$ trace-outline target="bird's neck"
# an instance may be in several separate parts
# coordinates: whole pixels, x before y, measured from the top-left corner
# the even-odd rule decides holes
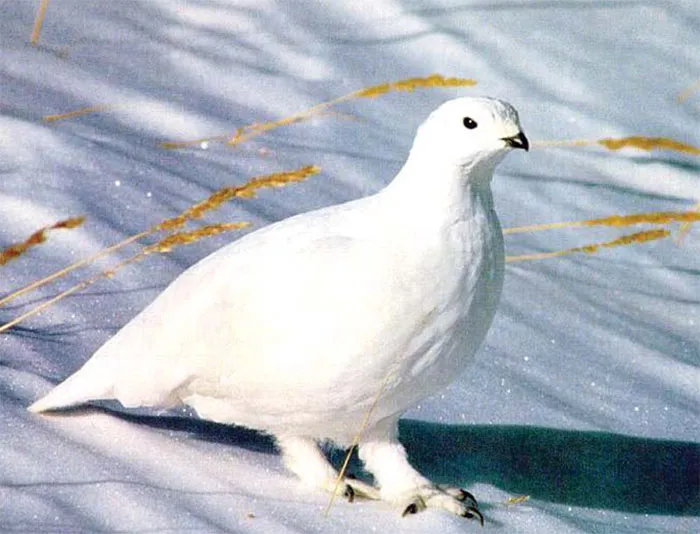
[[[391,211],[396,210],[397,215],[408,225],[410,220],[422,227],[438,225],[450,225],[459,221],[489,216],[493,210],[490,184],[495,165],[488,163],[470,167],[433,164],[427,166],[409,158],[400,172],[382,192],[389,202]]]

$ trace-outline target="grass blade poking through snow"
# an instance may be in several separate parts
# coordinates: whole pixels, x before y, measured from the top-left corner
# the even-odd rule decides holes
[[[692,211],[668,212],[652,212],[628,215],[615,215],[607,217],[580,221],[549,223],[503,229],[504,235],[565,228],[573,228],[603,226],[612,227],[623,227],[641,224],[666,225],[674,222],[682,224],[679,236],[680,238],[689,231],[691,224],[700,221],[700,211],[690,210]],[[592,254],[596,252],[601,248],[610,248],[661,239],[669,236],[670,232],[664,229],[636,233],[621,237],[612,241],[587,245],[564,250],[507,257],[508,262],[553,258],[580,252]]]
[[[329,108],[340,103],[360,98],[373,99],[390,92],[412,92],[417,89],[439,87],[445,88],[456,87],[468,87],[476,84],[476,80],[442,76],[437,73],[423,78],[411,78],[392,82],[388,82],[362,89],[316,105],[302,112],[274,121],[252,124],[239,127],[233,135],[225,136],[218,136],[185,141],[164,142],[159,145],[163,148],[172,149],[182,148],[211,141],[219,141],[226,138],[228,144],[233,146],[258,136],[265,132],[279,127],[293,124],[307,120],[327,112]]]
[[[420,88],[443,87],[462,87],[476,85],[476,81],[471,79],[453,78],[447,78],[438,74],[434,74],[424,78],[411,78],[394,82],[388,82],[362,89],[342,96],[327,102],[321,103],[300,113],[275,121],[245,126],[238,129],[228,142],[229,145],[235,145],[252,138],[272,129],[306,120],[325,112],[331,107],[340,103],[361,98],[373,99],[390,92],[412,92]]]
[[[262,188],[281,187],[290,183],[299,182],[319,172],[319,167],[311,165],[288,171],[279,172],[253,178],[241,186],[227,187],[216,191],[205,200],[190,207],[177,216],[166,220],[144,231],[129,237],[120,242],[108,247],[89,257],[74,263],[42,279],[36,281],[0,299],[0,306],[20,296],[45,285],[75,270],[112,253],[132,243],[150,235],[163,231],[172,232],[184,226],[189,220],[201,218],[208,211],[219,208],[223,203],[233,198],[253,198],[257,191]],[[0,331],[6,328],[1,327]]]
[[[244,221],[235,223],[222,223],[214,225],[210,225],[188,232],[182,232],[170,235],[162,239],[155,244],[144,247],[142,254],[143,256],[154,253],[163,253],[171,251],[175,247],[192,243],[202,238],[217,235],[221,233],[246,228],[250,223]]]
[[[0,254],[0,266],[4,265],[26,253],[29,249],[44,243],[47,239],[48,232],[58,229],[71,229],[76,228],[83,224],[85,217],[76,217],[60,221],[50,226],[39,229],[23,242],[12,245],[4,249]]]
[[[690,224],[700,221],[700,212],[696,211],[682,211],[674,212],[652,212],[628,215],[615,215],[603,218],[575,221],[542,224],[519,227],[507,228],[503,230],[504,235],[555,229],[581,227],[592,227],[597,226],[620,227],[630,226],[640,224],[651,224],[660,225],[669,224],[673,222],[680,222],[686,224]]]
[[[523,495],[519,496],[513,497],[507,499],[503,504],[506,506],[514,506],[522,504],[526,502],[530,499],[530,495]]]
[[[661,150],[675,151],[692,155],[700,155],[700,148],[678,141],[672,139],[660,137],[630,136],[621,138],[585,139],[553,141],[539,141],[533,142],[533,147],[569,147],[588,146],[597,144],[614,151],[624,148],[635,148],[646,151]]]
[[[48,123],[55,122],[60,120],[72,118],[92,113],[95,113],[107,110],[113,107],[108,105],[96,105],[69,112],[58,114],[47,115],[42,118],[43,121]]]
[[[181,227],[189,220],[201,218],[208,211],[219,208],[222,204],[236,197],[248,199],[254,197],[259,189],[266,188],[276,188],[304,180],[320,171],[320,166],[310,165],[294,170],[281,172],[253,178],[241,186],[227,187],[218,190],[203,201],[192,206],[177,216],[164,221],[153,227],[155,231],[166,230],[171,230]]]
[[[609,138],[598,140],[597,143],[613,151],[628,147],[636,148],[647,151],[658,150],[666,150],[687,153],[693,155],[700,155],[700,148],[667,138],[657,137],[629,136],[629,137],[615,139]]]
[[[663,229],[653,230],[640,232],[623,236],[614,240],[600,243],[594,243],[578,247],[551,252],[538,253],[506,257],[506,262],[510,263],[520,261],[535,260],[559,257],[576,253],[581,253],[592,254],[597,252],[602,248],[611,248],[662,239],[671,235],[670,231]]]
[[[45,16],[46,10],[48,6],[49,0],[41,0],[35,19],[33,28],[30,39],[30,43],[34,46],[37,46],[39,41],[41,29]]]
[[[138,253],[106,270],[90,277],[51,298],[12,320],[0,326],[0,334],[28,318],[33,316],[66,297],[88,287],[99,280],[112,277],[119,270],[126,266],[141,260],[150,254],[168,252],[177,246],[190,244],[202,238],[220,234],[220,233],[245,228],[250,223],[244,222],[224,223],[208,226],[189,232],[178,233],[167,237],[156,243],[145,247]]]

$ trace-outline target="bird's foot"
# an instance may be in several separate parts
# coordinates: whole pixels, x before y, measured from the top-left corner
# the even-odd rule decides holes
[[[460,488],[443,486],[422,486],[411,491],[408,495],[404,495],[400,502],[402,502],[402,516],[415,514],[428,508],[435,508],[445,510],[459,516],[477,520],[483,526],[484,520],[483,516],[478,509],[478,505],[476,500],[472,494]]]

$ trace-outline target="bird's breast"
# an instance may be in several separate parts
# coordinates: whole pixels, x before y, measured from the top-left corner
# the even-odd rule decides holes
[[[395,376],[387,382],[395,387],[387,396],[394,396],[394,403],[403,405],[404,409],[443,388],[457,377],[480,346],[493,320],[502,289],[504,256],[502,232],[494,213],[486,213],[477,218],[457,221],[444,229],[435,240],[428,240],[415,268],[413,281],[420,296],[416,301],[422,311],[409,336],[402,355],[398,356],[395,368],[390,371]]]

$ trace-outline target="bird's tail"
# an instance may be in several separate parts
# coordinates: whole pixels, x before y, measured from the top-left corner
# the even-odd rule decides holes
[[[98,351],[84,366],[44,396],[28,407],[29,411],[37,413],[67,408],[91,401],[109,399],[117,400],[125,407],[152,407],[169,408],[181,404],[180,388],[186,386],[191,379],[189,368],[175,365],[164,365],[171,360],[126,359],[118,357],[118,353]],[[145,361],[151,365],[138,365]]]
[[[111,398],[113,389],[109,372],[103,368],[99,373],[94,373],[89,361],[88,363],[37,401],[28,407],[29,411],[37,413],[72,407],[90,401]]]

